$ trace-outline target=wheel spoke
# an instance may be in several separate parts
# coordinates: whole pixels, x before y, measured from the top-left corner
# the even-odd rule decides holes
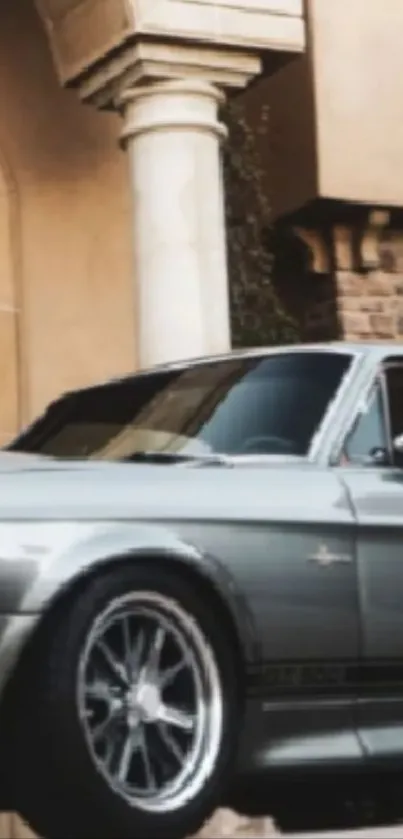
[[[190,732],[194,730],[195,724],[195,716],[178,708],[162,704],[159,710],[158,721],[164,723],[175,728],[178,728],[184,731]]]
[[[157,791],[157,785],[156,780],[152,766],[148,749],[147,745],[146,734],[144,727],[141,731],[140,740],[139,744],[141,752],[144,768],[147,790],[148,793]]]
[[[91,734],[94,744],[106,738],[112,734],[114,728],[116,723],[117,715],[115,712],[112,712],[100,723],[91,729]]]
[[[126,670],[127,676],[130,680],[130,672],[129,670],[132,651],[132,643],[131,639],[130,630],[129,617],[125,616],[123,619],[122,624],[123,647],[124,661],[126,666]]]
[[[166,639],[166,629],[162,626],[158,626],[155,632],[150,650],[145,664],[141,672],[141,677],[144,681],[149,680],[156,680],[157,678],[159,667],[162,650]]]
[[[103,701],[109,704],[112,702],[113,698],[112,686],[104,680],[99,679],[85,686],[85,694],[87,699],[91,699],[96,700]]]
[[[176,759],[178,763],[182,766],[184,761],[185,755],[186,754],[181,747],[167,727],[166,723],[159,722],[157,725],[157,729],[162,740],[167,748],[172,754]]]
[[[145,646],[145,642],[146,638],[144,629],[139,629],[135,643],[131,647],[127,661],[128,673],[130,682],[135,681],[138,679],[141,669]]]
[[[97,647],[101,652],[110,669],[114,675],[118,678],[119,682],[123,682],[124,684],[128,684],[128,680],[124,665],[117,659],[114,653],[103,639],[98,639],[97,643]]]
[[[106,736],[106,751],[103,760],[104,766],[109,770],[114,755],[116,744],[115,737],[111,736],[110,737]],[[111,731],[111,735],[114,733]]]
[[[187,665],[187,661],[185,657],[183,657],[175,664],[161,672],[158,681],[159,687],[162,691],[171,684],[175,680],[177,676]]]
[[[131,766],[133,756],[141,744],[140,728],[136,728],[133,732],[129,732],[124,742],[118,768],[118,777],[121,782],[126,783]]]

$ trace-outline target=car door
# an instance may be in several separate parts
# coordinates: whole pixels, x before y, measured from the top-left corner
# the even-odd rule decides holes
[[[231,510],[248,511],[248,523],[240,520],[232,522],[231,543],[223,530],[219,550],[223,555],[230,550],[232,558],[228,560],[241,591],[245,592],[261,644],[263,661],[271,665],[298,665],[302,662],[308,671],[313,664],[317,672],[335,662],[358,659],[359,625],[357,606],[357,583],[354,546],[355,534],[354,523],[348,499],[330,470],[296,467],[292,480],[288,469],[269,467],[242,468],[232,479],[231,494]]]
[[[223,560],[248,607],[259,643],[259,662],[248,671],[248,695],[254,702],[251,713],[256,718],[255,747],[261,766],[282,766],[303,763],[355,763],[362,760],[362,750],[353,723],[352,696],[349,692],[348,673],[356,667],[359,650],[359,625],[355,555],[355,524],[347,495],[331,469],[290,463],[290,469],[285,465],[240,466],[225,483],[227,506],[225,527],[203,528],[203,545]],[[224,480],[228,475],[219,471],[216,481]],[[188,536],[197,542],[198,534],[193,530]],[[226,517],[231,516],[231,528]]]
[[[339,471],[349,491],[357,519],[357,562],[360,608],[361,636],[361,657],[357,680],[358,693],[357,724],[361,739],[370,756],[386,758],[403,752],[403,731],[403,464],[401,458],[394,450],[392,440],[403,431],[403,358],[386,358],[373,383],[366,407],[358,416],[347,439]]]

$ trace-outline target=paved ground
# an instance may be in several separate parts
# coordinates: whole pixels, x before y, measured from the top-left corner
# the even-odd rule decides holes
[[[275,826],[270,818],[261,817],[255,818],[239,816],[232,811],[223,809],[217,812],[211,821],[195,839],[275,839],[275,837],[288,837],[288,839],[403,839],[403,825],[399,827],[368,828],[361,830],[348,830],[321,832],[281,833],[276,830]],[[0,820],[0,839],[37,839],[31,831],[16,817],[1,815]]]
[[[401,827],[369,829],[354,831],[349,831],[303,834],[288,834],[290,838],[295,839],[309,839],[336,839],[403,839],[403,824]]]
[[[349,830],[322,832],[288,833],[281,834],[269,818],[251,818],[238,816],[230,810],[220,810],[202,832],[198,835],[197,839],[240,839],[271,839],[275,837],[286,836],[290,839],[403,839],[403,825],[399,827],[368,828],[360,830]]]
[[[202,832],[198,835],[197,839],[239,839],[271,839],[282,836],[291,839],[403,839],[403,827],[369,829],[361,830],[350,830],[330,832],[291,833],[281,834],[276,830],[272,821],[267,818],[255,818],[241,817],[229,810],[220,810]],[[30,830],[16,818],[3,815],[0,819],[0,839],[36,839]]]

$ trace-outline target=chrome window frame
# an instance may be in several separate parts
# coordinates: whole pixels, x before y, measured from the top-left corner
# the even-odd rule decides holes
[[[337,439],[340,433],[340,422],[344,426],[345,419],[344,414],[349,402],[348,397],[350,390],[354,391],[354,385],[362,367],[366,360],[366,355],[358,351],[353,350],[349,347],[328,348],[328,352],[335,352],[349,356],[351,360],[349,367],[344,375],[336,392],[326,411],[322,421],[312,439],[308,455],[308,459],[327,467],[332,460],[332,453],[337,443]]]
[[[393,360],[393,355],[380,359],[375,370],[365,388],[364,395],[360,398],[352,419],[347,428],[342,438],[335,446],[332,452],[330,460],[330,465],[334,467],[339,466],[344,450],[347,441],[363,414],[364,408],[367,406],[376,387],[380,387],[381,392],[383,416],[386,440],[386,447],[389,455],[390,463],[381,467],[374,464],[374,468],[393,469],[397,467],[394,461],[394,454],[392,436],[390,409],[390,404],[386,376],[386,370],[394,367],[403,368],[403,357],[399,360]],[[353,466],[357,468],[361,466],[366,469],[370,468],[370,464],[362,464],[358,461],[354,461]]]

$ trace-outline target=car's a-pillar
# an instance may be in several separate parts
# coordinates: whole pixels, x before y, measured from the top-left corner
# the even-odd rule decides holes
[[[76,88],[83,101],[100,108],[117,109],[122,115],[122,145],[130,159],[129,175],[132,188],[134,283],[138,316],[136,331],[140,366],[228,350],[230,342],[230,326],[221,148],[227,132],[218,117],[224,91],[239,90],[263,72],[269,73],[304,49],[304,25],[300,0],[196,0],[35,0],[45,25],[61,83]]]

